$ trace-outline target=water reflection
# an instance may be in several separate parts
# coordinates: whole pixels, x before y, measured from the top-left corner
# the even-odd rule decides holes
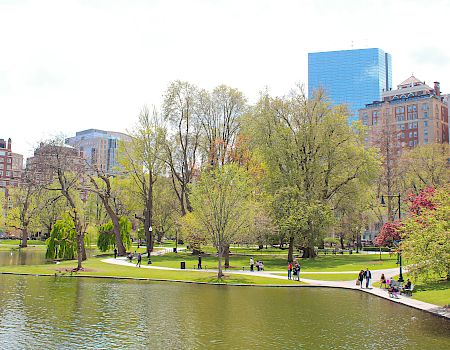
[[[49,278],[29,276],[0,276],[0,344],[6,348],[85,349],[145,348],[160,349],[172,348],[177,349],[275,349],[396,349],[400,346],[416,349],[448,349],[450,344],[450,322],[431,315],[358,292],[315,288],[290,289],[286,288],[250,288],[105,280],[78,278]]]

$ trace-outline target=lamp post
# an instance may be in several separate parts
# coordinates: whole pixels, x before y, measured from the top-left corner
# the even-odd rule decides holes
[[[147,242],[148,250],[148,264],[152,264],[151,259],[151,255],[149,254],[151,254],[150,250],[149,246],[150,248],[150,243],[152,242]],[[153,231],[151,224],[149,227],[149,231],[150,235],[149,234],[150,241],[152,238],[152,229]]]
[[[399,273],[399,277],[398,282],[402,282],[404,281],[402,273],[402,256],[400,248],[400,244],[401,240],[399,240],[394,242],[394,243],[398,243],[399,247],[398,253]],[[401,196],[399,192],[398,195],[386,195],[386,197],[390,198],[394,198],[394,197],[398,198],[398,217],[400,221],[401,219]],[[385,205],[384,197],[382,194],[381,199],[381,205]]]

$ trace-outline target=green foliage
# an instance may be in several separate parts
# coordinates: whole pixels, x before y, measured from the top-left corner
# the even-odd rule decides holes
[[[111,220],[105,224],[100,226],[98,230],[97,245],[100,251],[105,252],[112,249],[115,245],[115,238],[113,232],[113,224]],[[130,234],[131,228],[131,224],[129,220],[125,217],[121,217],[119,220],[120,230],[121,237],[125,248],[128,249],[131,247],[131,238]]]
[[[407,260],[409,265],[408,271],[415,279],[420,278],[433,280],[450,275],[450,188],[448,185],[437,189],[431,199],[435,209],[425,209],[420,212],[420,215],[413,215],[403,221],[403,227],[402,232],[403,240],[401,245],[404,256]]]
[[[63,215],[62,219],[56,221],[52,229],[49,237],[46,242],[47,246],[46,257],[48,259],[74,259],[76,255],[77,249],[77,244],[75,227],[72,219],[67,213]]]

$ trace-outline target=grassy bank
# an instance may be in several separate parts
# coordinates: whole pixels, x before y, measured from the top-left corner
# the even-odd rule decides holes
[[[351,254],[353,255],[332,255],[320,256],[314,259],[299,259],[304,271],[313,272],[320,272],[358,271],[364,268],[368,268],[372,270],[385,269],[396,267],[396,257],[390,257],[384,254],[381,261],[378,255],[371,255],[367,254],[363,255]],[[198,257],[187,252],[181,252],[179,253],[169,253],[162,256],[153,256],[152,260],[155,266],[162,266],[166,267],[179,268],[181,261],[185,261],[187,269],[197,267]],[[278,271],[287,269],[287,251],[284,255],[276,254],[265,254],[253,255],[255,262],[262,259],[266,271]],[[230,257],[230,269],[235,270],[249,269],[249,261],[251,254],[232,254]],[[217,258],[214,253],[202,257],[202,265],[214,269],[217,265]]]
[[[83,265],[85,270],[80,272],[72,273],[72,275],[83,276],[99,276],[137,278],[148,278],[168,280],[174,280],[215,283],[219,282],[224,283],[255,284],[259,285],[276,284],[299,284],[292,281],[263,277],[242,275],[226,274],[225,278],[217,282],[217,276],[214,272],[176,271],[170,271],[151,269],[139,268],[131,266],[122,266],[105,263],[100,260],[105,257],[89,258]],[[26,266],[0,266],[0,272],[6,272],[36,274],[49,274],[51,275],[58,274],[71,275],[70,270],[76,267],[76,261],[66,261],[59,264],[53,264]]]

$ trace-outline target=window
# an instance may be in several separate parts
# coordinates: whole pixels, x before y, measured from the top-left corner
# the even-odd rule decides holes
[[[412,132],[409,132],[409,136],[411,139],[412,135]]]
[[[424,121],[424,127],[427,127],[428,125],[428,121]]]
[[[6,171],[6,177],[10,177],[11,173],[10,171]]]
[[[417,128],[417,123],[415,123],[417,122],[413,123],[413,128]]]
[[[412,147],[413,146],[413,142],[411,141],[409,141],[409,146]]]
[[[412,125],[414,124],[410,123],[408,125],[409,130],[410,129],[414,128],[413,127]]]
[[[402,113],[404,113],[405,110],[403,106],[398,107],[396,108],[396,112],[397,114]]]
[[[401,130],[405,130],[405,124],[401,124]]]
[[[401,138],[405,138],[405,133],[402,133],[401,136]]]
[[[414,132],[414,137],[417,137],[417,132]]]
[[[424,116],[423,114],[424,119],[428,119],[428,112],[424,112]]]
[[[6,152],[4,151],[0,151],[0,156],[5,156],[6,154]]]
[[[10,164],[11,164],[12,160],[11,158],[7,158],[7,163]]]
[[[429,108],[427,103],[423,103],[422,106],[422,110],[427,111]]]
[[[425,138],[424,140],[424,144],[428,144],[428,138]]]
[[[428,136],[428,129],[424,129],[424,136]]]
[[[415,147],[417,144],[417,140],[414,140],[414,143],[413,143]]]

